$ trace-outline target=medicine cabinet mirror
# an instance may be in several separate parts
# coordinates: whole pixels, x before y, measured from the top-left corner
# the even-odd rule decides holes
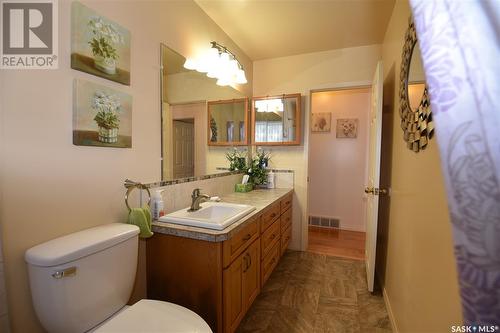
[[[208,145],[213,146],[236,146],[247,145],[248,109],[248,99],[246,98],[239,99],[215,101],[208,101]]]
[[[252,98],[252,118],[251,122],[252,126],[252,144],[259,145],[300,145],[301,139],[301,94],[287,94],[287,95],[259,97]]]

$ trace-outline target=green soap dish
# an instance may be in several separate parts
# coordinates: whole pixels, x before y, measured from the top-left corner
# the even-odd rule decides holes
[[[241,193],[249,192],[253,190],[253,184],[249,183],[245,184],[235,184],[235,192],[243,192]]]

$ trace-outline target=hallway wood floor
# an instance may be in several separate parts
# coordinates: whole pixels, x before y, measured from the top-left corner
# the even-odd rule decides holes
[[[310,252],[358,260],[364,260],[365,256],[365,233],[331,228],[324,228],[313,226],[309,226],[309,239],[308,252]]]
[[[367,291],[366,274],[363,261],[352,260],[312,253],[287,250],[269,279],[266,283],[238,328],[237,332],[298,333],[390,333],[391,328],[383,297],[379,294],[372,294]]]

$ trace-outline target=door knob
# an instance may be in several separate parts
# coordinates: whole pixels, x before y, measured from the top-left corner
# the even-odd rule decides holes
[[[388,194],[388,190],[384,188],[378,188],[370,187],[366,187],[364,191],[364,192],[368,194],[379,195],[386,195]]]
[[[384,188],[379,188],[376,194],[381,195],[386,195],[388,194],[388,190]]]

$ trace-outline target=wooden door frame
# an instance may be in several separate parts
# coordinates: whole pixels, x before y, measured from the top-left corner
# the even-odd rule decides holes
[[[307,150],[307,158],[305,172],[307,178],[306,185],[306,202],[304,203],[305,207],[305,216],[302,216],[301,227],[301,251],[307,251],[309,242],[308,233],[309,202],[310,189],[309,188],[309,169],[310,151],[309,147],[310,143],[310,124],[312,109],[312,94],[314,93],[332,91],[362,89],[371,88],[372,84],[372,80],[366,80],[364,81],[356,81],[322,85],[309,88],[307,108],[304,112],[304,142],[307,142],[306,148]]]

